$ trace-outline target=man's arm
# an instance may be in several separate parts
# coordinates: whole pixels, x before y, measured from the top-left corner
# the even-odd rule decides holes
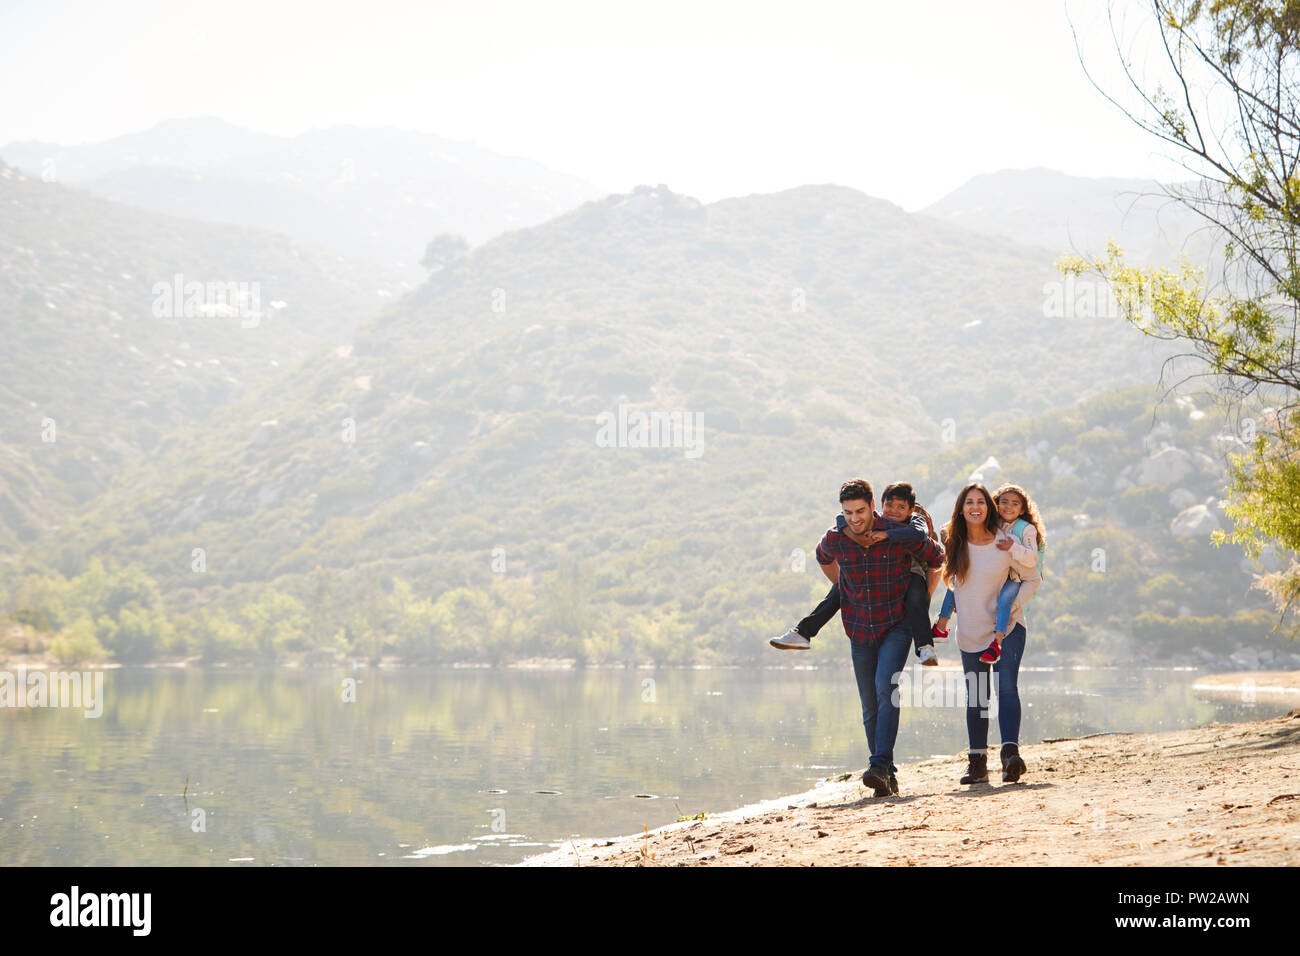
[[[828,530],[817,546],[815,553],[818,563],[826,577],[834,584],[838,584],[839,572],[839,566],[833,551],[832,534],[837,533]]]

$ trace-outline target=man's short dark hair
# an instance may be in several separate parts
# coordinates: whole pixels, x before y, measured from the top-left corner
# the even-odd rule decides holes
[[[904,500],[910,508],[917,503],[913,486],[906,482],[895,482],[887,485],[882,494],[882,502],[898,499]]]
[[[842,484],[839,495],[839,502],[861,499],[869,503],[873,502],[873,493],[870,483],[863,479],[858,478],[847,481]]]

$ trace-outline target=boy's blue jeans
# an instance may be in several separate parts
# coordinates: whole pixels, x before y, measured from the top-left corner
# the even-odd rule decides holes
[[[900,623],[878,640],[859,643],[850,641],[852,659],[862,710],[863,724],[871,754],[870,765],[874,768],[886,768],[890,772],[896,772],[893,753],[899,726],[899,707],[895,692],[898,677],[907,664],[909,649],[912,643],[911,635],[905,623]]]
[[[1016,581],[1009,577],[1000,589],[997,601],[997,615],[994,629],[999,633],[1006,634],[1014,602],[1019,593],[1022,582]],[[939,617],[946,619],[950,618],[955,608],[955,595],[951,588],[947,588],[942,604]]]

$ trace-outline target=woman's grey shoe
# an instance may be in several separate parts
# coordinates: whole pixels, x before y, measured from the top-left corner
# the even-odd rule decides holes
[[[1027,770],[1025,763],[1018,753],[1018,744],[1012,743],[1003,744],[1001,752],[1002,776],[1003,782],[1016,782]]]
[[[982,753],[978,754],[968,754],[968,764],[967,773],[959,779],[961,784],[988,783],[987,754]]]
[[[809,650],[811,645],[810,639],[798,633],[796,629],[792,628],[782,635],[769,641],[772,646],[781,649]]]

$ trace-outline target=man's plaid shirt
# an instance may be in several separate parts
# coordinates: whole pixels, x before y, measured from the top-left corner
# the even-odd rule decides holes
[[[864,548],[838,529],[827,530],[816,550],[817,561],[823,565],[838,563],[841,619],[846,634],[855,644],[879,639],[904,620],[904,597],[910,581],[913,556],[932,569],[941,567],[944,556],[943,546],[927,536],[922,541],[901,541],[887,540]],[[906,527],[874,513],[872,531],[885,531]]]

